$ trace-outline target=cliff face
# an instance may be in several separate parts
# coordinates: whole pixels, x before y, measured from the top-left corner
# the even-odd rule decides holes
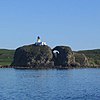
[[[53,50],[54,54],[54,58],[53,56],[55,66],[62,66],[67,67],[65,66],[70,66],[75,63],[75,58],[72,51],[70,47],[66,46],[56,46]]]
[[[84,54],[74,53],[71,49],[70,47],[66,46],[57,46],[53,49],[52,49],[48,46],[44,45],[46,46],[38,46],[34,44],[30,45],[26,45],[28,46],[19,47],[18,50],[17,48],[14,55],[14,59],[11,65],[12,66],[21,67],[36,68],[54,68],[58,67],[63,68],[67,68],[81,66],[87,66],[88,64],[88,60]]]
[[[41,66],[42,67],[47,66],[51,66],[49,65],[54,66],[52,64],[52,60],[53,56],[51,48],[47,46],[41,46],[31,45],[27,45],[29,46],[24,46],[19,48],[15,51],[14,60],[11,65],[12,66],[17,66],[28,67],[32,67],[32,68]]]
[[[93,50],[82,50],[77,52],[77,53],[81,53],[85,54],[88,59],[90,66],[95,67],[97,66],[98,68],[100,65],[100,49],[95,49]]]
[[[90,65],[88,60],[86,56],[82,53],[74,53],[75,59],[75,63],[76,61],[79,65],[80,66],[84,66],[82,67],[86,66],[89,66]]]

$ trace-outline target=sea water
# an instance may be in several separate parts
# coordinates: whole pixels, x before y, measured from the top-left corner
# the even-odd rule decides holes
[[[0,100],[100,100],[100,69],[86,68],[88,69],[78,69],[60,70],[22,70],[10,68],[2,68],[4,69],[0,69]]]

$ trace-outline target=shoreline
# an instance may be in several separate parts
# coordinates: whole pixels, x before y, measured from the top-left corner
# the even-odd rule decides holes
[[[37,70],[41,69],[39,70],[46,69],[55,69],[62,70],[67,69],[65,70],[70,69],[75,69],[88,68],[100,68],[100,66],[84,66],[78,67],[80,66],[74,67],[70,66],[69,68],[69,66],[65,67],[57,66],[51,66],[47,67],[49,66],[45,67],[47,66],[43,67],[39,67],[39,66],[32,68],[34,67],[28,67],[14,66],[0,66],[0,68],[8,68],[21,69],[30,69]]]

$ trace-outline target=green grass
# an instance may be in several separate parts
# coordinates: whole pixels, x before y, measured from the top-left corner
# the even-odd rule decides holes
[[[10,50],[4,49],[0,49],[0,66],[7,66],[5,65],[9,66],[13,60],[13,58],[15,50]]]

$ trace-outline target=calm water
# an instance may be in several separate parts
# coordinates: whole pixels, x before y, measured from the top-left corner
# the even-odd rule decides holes
[[[0,69],[0,100],[100,100],[100,69],[79,69],[61,70],[24,70],[8,69],[4,68],[6,69]]]

